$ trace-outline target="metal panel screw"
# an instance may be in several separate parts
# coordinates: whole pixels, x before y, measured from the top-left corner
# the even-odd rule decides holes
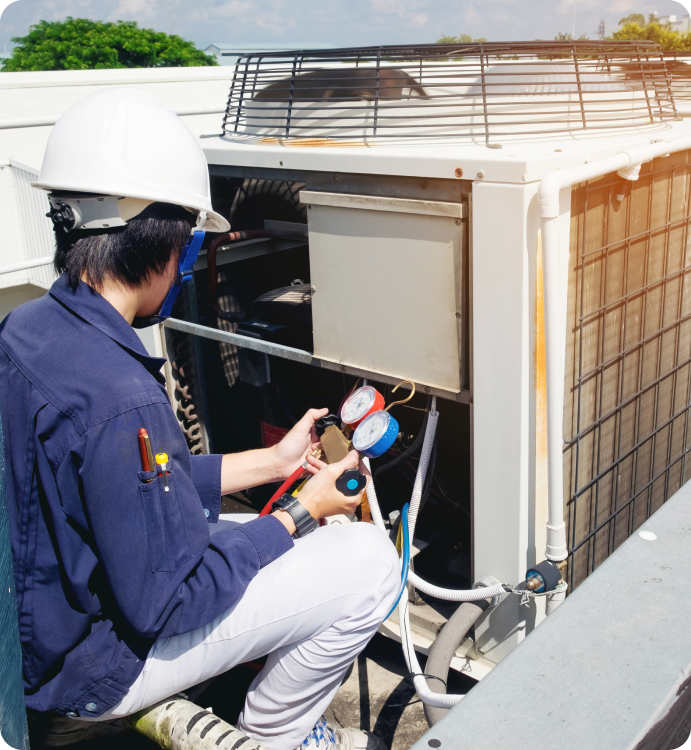
[[[335,176],[334,174],[333,179],[334,182],[338,182],[339,180],[339,178],[336,174]]]
[[[424,386],[424,392],[429,393],[430,391],[430,387],[428,386]]]
[[[455,219],[455,225],[460,226],[462,223],[461,219]]]
[[[481,171],[478,171],[476,176],[478,180],[479,179],[483,179],[485,175],[483,170],[479,170]]]
[[[463,171],[461,167],[455,169],[455,175],[457,178],[461,178],[463,175]]]
[[[341,367],[341,371],[345,373],[347,369],[345,365],[342,365]]]
[[[462,316],[460,312],[456,312],[455,315],[455,316],[457,319],[461,319]]]
[[[426,181],[422,181],[421,183],[421,187],[422,189],[426,189],[428,187],[428,183]]]

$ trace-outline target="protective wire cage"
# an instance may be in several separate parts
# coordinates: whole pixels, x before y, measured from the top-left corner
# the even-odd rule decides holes
[[[673,79],[658,45],[645,41],[599,42],[539,42],[412,45],[247,54],[237,60],[222,131],[227,136],[243,135],[283,138],[327,138],[332,139],[472,137],[489,145],[497,138],[553,135],[589,129],[602,131],[643,126],[678,117],[674,102]]]
[[[629,182],[614,174],[575,187],[572,192],[571,245],[565,379],[564,448],[565,507],[568,520],[569,584],[576,587],[653,513],[690,478],[691,467],[687,460],[691,445],[691,235],[691,152],[687,151],[644,164],[638,181]]]
[[[665,70],[665,75],[669,77],[671,89],[676,102],[686,109],[691,102],[691,51],[665,51],[663,55]]]

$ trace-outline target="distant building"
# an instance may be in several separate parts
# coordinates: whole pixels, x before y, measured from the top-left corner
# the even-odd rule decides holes
[[[691,31],[691,17],[688,13],[681,17],[674,15],[667,15],[659,16],[657,12],[654,11],[649,14],[649,22],[656,22],[662,25],[666,25],[669,24],[673,29],[682,33],[686,33]]]
[[[300,50],[332,49],[336,46],[332,44],[314,43],[284,42],[280,43],[213,43],[204,50],[205,54],[215,55],[220,65],[234,65],[240,56],[248,53],[261,52],[274,52]]]

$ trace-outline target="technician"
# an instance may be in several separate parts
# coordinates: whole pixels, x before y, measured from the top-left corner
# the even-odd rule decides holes
[[[62,745],[117,728],[111,722],[267,653],[268,661],[251,685],[238,725],[262,744],[276,750],[315,747],[372,750],[384,743],[354,728],[335,731],[322,718],[347,669],[378,628],[397,594],[401,566],[385,534],[367,523],[319,528],[315,519],[353,511],[361,498],[347,498],[334,487],[337,476],[358,463],[356,453],[329,467],[310,457],[315,444],[313,424],[326,410],[310,410],[276,447],[239,454],[191,456],[166,394],[161,359],[148,355],[134,329],[165,317],[194,262],[204,231],[228,231],[228,222],[211,208],[207,162],[195,138],[181,121],[157,99],[136,89],[114,88],[84,97],[60,118],[50,136],[37,188],[48,191],[56,238],[55,268],[61,274],[47,295],[13,310],[0,327],[0,397],[7,469],[7,489],[27,707],[57,717],[44,742]],[[218,520],[222,494],[285,478],[306,460],[313,475],[295,506],[209,536],[209,526]],[[147,431],[154,452],[167,453],[166,473],[143,469],[137,438],[141,427]]]

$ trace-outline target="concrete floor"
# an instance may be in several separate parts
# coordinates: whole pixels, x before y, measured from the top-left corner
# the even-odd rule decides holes
[[[327,719],[336,726],[360,728],[371,731],[381,738],[390,750],[408,750],[427,730],[422,704],[417,702],[412,683],[407,674],[399,643],[377,634],[355,663],[352,671],[339,690],[327,713]],[[241,709],[247,689],[257,671],[241,665],[218,679],[194,701],[203,708],[211,708],[217,716],[234,724]],[[115,736],[98,738],[72,745],[75,750],[154,750],[157,746],[132,730]],[[449,676],[449,691],[466,693],[475,682],[466,676],[453,672]],[[35,750],[42,747],[35,734],[30,745]],[[424,670],[424,657],[420,657],[421,665]]]
[[[382,739],[390,750],[408,750],[428,729],[422,705],[418,700],[404,662],[399,644],[381,635],[377,635],[355,663],[351,674],[341,687],[327,712],[327,719],[337,726],[358,728],[371,731]],[[450,692],[466,693],[475,683],[466,676],[452,672],[448,680]],[[420,655],[420,663],[424,670],[425,658]]]

